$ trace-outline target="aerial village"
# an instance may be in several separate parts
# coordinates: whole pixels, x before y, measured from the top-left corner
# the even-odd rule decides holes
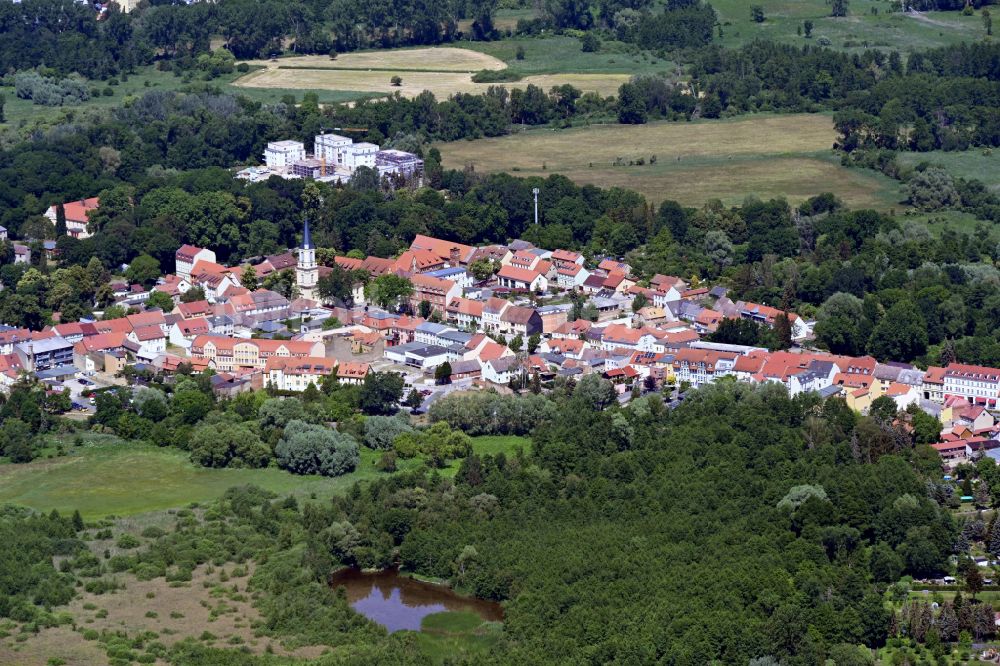
[[[333,374],[340,382],[361,383],[370,372],[396,372],[424,397],[419,410],[455,390],[537,391],[596,372],[615,384],[621,403],[648,392],[661,391],[668,405],[677,405],[686,390],[721,380],[782,384],[792,396],[812,390],[824,397],[839,396],[854,410],[865,414],[877,398],[888,395],[901,411],[914,404],[943,422],[942,441],[934,445],[947,467],[984,455],[1000,457],[1000,426],[991,412],[1000,397],[1000,369],[957,364],[921,370],[911,365],[829,354],[811,348],[813,322],[765,304],[730,300],[724,288],[664,275],[640,276],[626,263],[614,257],[590,257],[560,248],[539,248],[523,240],[479,248],[417,234],[408,249],[395,258],[335,256],[334,265],[358,277],[349,299],[323,299],[317,285],[336,268],[319,264],[306,221],[299,249],[261,258],[257,264],[219,265],[214,250],[184,245],[176,250],[174,273],[162,276],[152,290],[122,281],[112,282],[117,303],[132,313],[120,318],[59,324],[38,331],[0,327],[0,387],[7,391],[23,373],[31,373],[54,391],[70,390],[75,409],[92,410],[93,391],[152,373],[174,373],[180,368],[214,371],[213,386],[221,397],[259,388],[299,392]],[[783,352],[706,340],[725,319],[746,319],[771,327],[782,321],[792,346]],[[382,308],[369,300],[364,285],[389,274],[406,280],[409,294]],[[264,288],[246,289],[241,276],[249,265],[258,279],[283,270],[294,274],[293,299]],[[88,212],[100,206],[97,198],[64,204],[68,234],[86,237]],[[171,311],[145,307],[152,292],[164,292],[175,304]],[[205,299],[185,302],[183,295],[194,287],[203,290]],[[29,261],[27,246],[16,245],[16,261]],[[489,275],[474,276],[470,267],[486,263]]]

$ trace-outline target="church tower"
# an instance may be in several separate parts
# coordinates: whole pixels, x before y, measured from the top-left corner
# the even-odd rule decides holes
[[[315,248],[312,244],[308,219],[305,219],[302,246],[299,251],[296,272],[296,283],[301,297],[312,300],[318,300],[316,289],[318,281],[318,269]]]

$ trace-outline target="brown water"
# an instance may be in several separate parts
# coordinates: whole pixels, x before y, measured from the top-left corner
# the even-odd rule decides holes
[[[480,599],[460,596],[447,587],[423,582],[399,575],[398,571],[393,569],[372,573],[366,573],[354,568],[337,571],[331,579],[332,587],[345,587],[348,602],[357,612],[387,628],[390,633],[402,630],[420,630],[423,618],[429,615],[446,611],[462,611],[476,613],[485,621],[503,621],[503,609],[498,603]]]

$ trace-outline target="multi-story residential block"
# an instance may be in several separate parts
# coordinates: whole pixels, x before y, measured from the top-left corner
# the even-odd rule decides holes
[[[739,355],[734,352],[724,352],[691,348],[682,349],[675,355],[674,362],[675,375],[678,382],[686,382],[695,388],[714,382],[717,378],[731,374]]]
[[[266,380],[270,386],[277,390],[288,391],[304,391],[311,383],[318,388],[322,382],[323,378],[335,373],[337,369],[336,360],[323,357],[290,358],[284,357],[273,357],[268,359],[265,365]]]
[[[925,374],[921,386],[922,395],[925,400],[929,400],[940,405],[944,402],[944,382],[945,368],[934,366],[929,366]]]
[[[992,408],[997,408],[997,401],[1000,396],[1000,369],[955,363],[951,363],[944,368],[943,385],[944,400],[956,395],[972,404],[977,404]]]
[[[290,140],[268,142],[264,155],[265,163],[269,169],[281,173],[290,173],[294,163],[306,159],[306,151],[302,142]]]
[[[33,372],[39,372],[62,366],[73,365],[73,344],[64,338],[57,336],[44,338],[29,340],[15,344],[14,350],[22,367]]]
[[[353,139],[335,134],[324,134],[315,136],[314,141],[314,157],[325,162],[330,169],[334,167],[345,163],[345,157],[348,150],[353,143]]]
[[[459,297],[451,299],[446,309],[448,321],[453,324],[464,330],[478,330],[483,320],[483,311],[484,303],[481,301]]]
[[[190,281],[195,263],[201,261],[212,263],[216,263],[216,255],[214,251],[185,244],[180,247],[175,253],[175,272],[177,276]]]
[[[453,299],[461,295],[461,287],[456,283],[446,279],[433,277],[425,274],[417,274],[410,278],[413,285],[413,291],[410,298],[410,307],[415,312],[419,311],[421,301],[428,301],[433,311],[445,316],[447,304]]]
[[[325,356],[325,345],[321,342],[293,341],[258,339],[244,339],[210,335],[196,337],[192,343],[190,352],[191,356],[208,361],[209,366],[218,371],[233,372],[263,370],[269,358],[300,358]]]

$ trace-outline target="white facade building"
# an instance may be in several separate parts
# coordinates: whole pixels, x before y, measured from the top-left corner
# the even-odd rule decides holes
[[[175,274],[179,277],[184,279],[190,281],[193,268],[198,261],[203,261],[212,263],[216,263],[216,255],[214,251],[185,244],[180,247],[175,253]]]
[[[365,167],[374,168],[376,154],[379,150],[379,146],[375,144],[363,142],[353,144],[345,151],[344,158],[342,165],[352,172],[359,167]]]
[[[316,159],[325,160],[328,166],[333,166],[343,164],[345,160],[345,156],[353,143],[352,139],[336,134],[324,134],[315,136],[314,141],[314,156]]]
[[[306,159],[306,154],[303,142],[289,140],[269,142],[264,154],[265,159],[265,163],[269,169],[282,173],[287,173],[291,172],[292,166],[295,162]]]

